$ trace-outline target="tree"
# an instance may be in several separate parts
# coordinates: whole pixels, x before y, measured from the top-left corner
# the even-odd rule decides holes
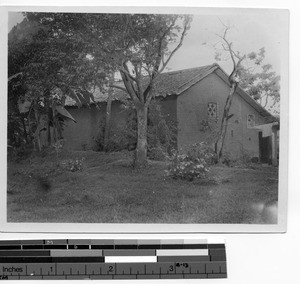
[[[215,143],[215,149],[217,157],[217,161],[220,162],[222,155],[223,148],[228,126],[228,120],[233,116],[230,113],[230,109],[232,104],[233,96],[238,86],[240,79],[241,62],[244,60],[246,56],[241,54],[233,49],[233,43],[228,41],[227,37],[227,33],[230,28],[231,27],[225,26],[223,35],[218,35],[221,39],[221,44],[224,51],[229,53],[231,60],[233,64],[233,69],[228,78],[230,89],[228,96],[226,100],[223,112],[220,129],[219,134]],[[220,61],[220,53],[216,53],[216,59]]]
[[[8,145],[15,147],[19,147],[30,142],[32,138],[32,128],[30,124],[30,120],[33,116],[33,112],[28,103],[25,103],[26,99],[26,94],[28,94],[28,87],[25,83],[26,80],[23,72],[25,67],[39,50],[43,42],[44,41],[33,43],[35,35],[41,32],[37,23],[31,23],[25,20],[13,28],[8,36]],[[24,136],[22,142],[19,140],[20,136]],[[26,116],[26,112],[30,114]]]
[[[147,159],[147,125],[149,105],[154,95],[153,90],[153,86],[156,78],[164,69],[174,54],[181,46],[188,30],[190,26],[191,18],[187,16],[171,15],[136,15],[127,18],[128,24],[131,29],[129,36],[134,43],[124,55],[121,61],[120,71],[125,87],[133,102],[136,110],[137,118],[137,144],[135,156],[135,167],[145,166]],[[174,43],[179,36],[179,41],[171,52],[169,49],[170,43]]]
[[[78,42],[85,43],[84,47],[86,55],[88,53],[94,62],[102,62],[107,76],[118,70],[123,80],[124,86],[117,86],[112,83],[111,87],[119,88],[128,93],[134,105],[137,116],[138,125],[137,138],[137,144],[134,162],[135,167],[139,167],[145,165],[147,161],[147,114],[150,103],[154,95],[153,90],[154,81],[167,65],[175,53],[181,46],[188,30],[190,26],[191,17],[182,15],[125,14],[90,14],[46,13],[27,14],[38,22],[51,28],[52,32],[66,38],[71,42]]]
[[[252,52],[247,55],[247,59],[249,59],[253,66],[247,68],[243,65],[240,71],[241,76],[241,80],[240,84],[241,88],[245,90],[249,95],[263,106],[263,107],[268,109],[271,113],[275,114],[279,114],[279,109],[278,105],[280,101],[280,76],[275,73],[272,69],[272,65],[264,63],[265,57],[265,48],[262,47],[258,52]]]
[[[107,95],[107,101],[105,117],[105,124],[104,137],[104,141],[103,145],[104,151],[108,151],[109,145],[108,146],[109,142],[111,121],[111,115],[112,101],[112,97],[113,89],[110,85],[108,88]],[[113,84],[114,79],[112,75],[109,80],[109,85],[112,84]]]
[[[44,128],[41,124],[42,117],[47,117],[47,124],[48,144],[55,143],[62,137],[61,132],[61,119],[73,119],[71,115],[64,109],[64,104],[67,97],[74,99],[78,106],[87,105],[94,101],[93,96],[89,91],[90,85],[96,81],[94,77],[97,77],[97,81],[103,80],[103,76],[96,73],[100,70],[91,60],[87,58],[81,41],[74,43],[54,32],[48,26],[44,25],[30,17],[26,18],[9,33],[8,50],[9,99],[12,103],[9,113],[9,117],[17,118],[19,117],[24,118],[27,113],[26,119],[29,124],[27,128],[31,130],[30,120],[34,121],[34,131],[35,143],[40,151],[41,150],[40,133]],[[20,85],[26,91],[21,92],[15,88]],[[26,126],[23,118],[24,132],[26,136]],[[50,135],[50,128],[52,126],[53,132],[52,138]],[[17,109],[21,107],[23,107],[22,114]],[[22,106],[27,105],[27,109]],[[11,124],[15,128],[16,124]]]
[[[251,97],[259,102],[263,107],[267,107],[269,102],[271,101],[269,108],[273,109],[274,114],[278,113],[277,110],[277,105],[280,100],[280,84],[279,86],[280,77],[271,71],[272,67],[270,64],[263,64],[265,57],[265,49],[261,48],[258,52],[251,52],[248,54],[242,54],[238,51],[234,50],[233,45],[234,44],[227,39],[227,34],[231,27],[224,25],[224,34],[218,35],[222,41],[220,43],[223,51],[217,51],[215,57],[216,61],[220,61],[223,52],[228,53],[233,64],[233,69],[229,76],[228,80],[230,85],[230,91],[225,104],[221,124],[220,130],[215,143],[215,149],[218,162],[221,160],[225,137],[227,132],[228,120],[233,116],[230,112],[233,96],[238,86],[239,86],[248,93]],[[247,67],[243,64],[246,59],[249,59],[253,64],[253,66],[249,67],[249,63]]]

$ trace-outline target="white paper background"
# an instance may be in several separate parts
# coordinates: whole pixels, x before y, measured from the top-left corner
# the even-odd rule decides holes
[[[290,129],[289,146],[289,166],[288,222],[287,233],[283,234],[218,234],[217,238],[225,238],[227,245],[228,279],[224,280],[215,279],[205,280],[154,280],[141,281],[143,280],[134,280],[135,283],[235,283],[241,284],[254,283],[299,283],[300,231],[300,196],[299,167],[300,153],[298,145],[300,140],[299,129],[299,120],[300,94],[297,82],[299,81],[299,55],[300,51],[299,38],[300,16],[300,4],[296,1],[257,0],[245,1],[183,1],[179,0],[167,1],[111,1],[58,1],[54,0],[50,1],[0,1],[1,5],[81,5],[103,5],[110,6],[114,5],[125,6],[134,6],[138,5],[149,6],[181,6],[214,7],[269,8],[290,9],[290,84],[289,99],[290,109],[289,113],[290,119]],[[13,238],[17,239],[38,237],[42,239],[51,238],[51,235],[15,234],[16,235],[1,234],[0,238]],[[76,235],[59,235],[60,238],[76,238]],[[209,238],[217,236],[208,234],[197,236],[201,238]],[[132,280],[112,281],[115,283],[132,283]],[[96,234],[84,238],[97,238]],[[112,283],[111,281],[100,281],[103,283]],[[172,237],[182,238],[182,236],[178,235]],[[49,281],[46,283],[51,283],[55,281]],[[10,281],[11,284],[16,281]],[[35,284],[40,281],[34,281]],[[136,238],[140,238],[137,234]],[[81,283],[86,281],[78,281]]]

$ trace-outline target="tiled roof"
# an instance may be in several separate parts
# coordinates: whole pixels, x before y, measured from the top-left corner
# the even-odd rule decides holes
[[[94,97],[95,102],[99,103],[108,101],[107,100],[108,96],[107,92],[101,92],[99,88],[94,88],[96,89],[92,92]],[[127,97],[129,98],[129,95],[126,93],[118,89],[113,89],[112,98],[112,100],[116,100],[118,101],[123,99]],[[65,103],[66,106],[76,106],[76,102],[72,99],[73,98],[67,97]],[[116,85],[123,86],[123,83],[120,81],[115,83]]]
[[[189,88],[219,67],[217,64],[210,65],[194,68],[162,73],[156,78],[154,85],[154,92],[156,96],[161,96],[166,97],[166,96],[175,94],[178,95]],[[114,88],[112,96],[112,100],[121,100],[129,97],[129,95],[120,89]],[[107,101],[107,93],[102,93],[97,87],[93,93],[96,102],[103,102]],[[70,106],[75,105],[75,101],[69,98],[66,101],[66,105]],[[113,84],[121,87],[125,87],[124,86],[121,80]],[[146,85],[147,78],[145,82]]]
[[[156,80],[154,85],[156,96],[166,96],[175,94],[178,95],[184,91],[188,89],[219,67],[217,64],[210,65],[194,68],[181,70],[170,72],[163,73],[158,76]]]
[[[210,74],[215,71],[218,76],[221,76],[226,83],[229,84],[228,80],[228,76],[226,73],[218,64],[215,63],[210,65],[194,68],[186,69],[175,71],[162,73],[155,79],[153,92],[154,91],[156,97],[160,96],[165,97],[171,95],[179,95]],[[259,104],[244,91],[239,87],[239,95],[254,108],[260,113],[264,116],[269,116],[273,117],[270,113]],[[127,93],[119,89],[114,88],[112,96],[112,100],[122,100],[130,97]],[[107,94],[102,93],[99,89],[95,89],[94,96],[96,102],[103,102],[107,101]],[[122,81],[119,81],[113,84],[124,87]],[[145,82],[146,85],[146,79]]]
[[[154,85],[154,91],[156,96],[161,96],[166,97],[166,96],[175,94],[178,95],[193,85],[218,68],[217,64],[210,65],[194,68],[175,71],[162,73],[156,78]],[[129,97],[129,95],[120,89],[114,88],[112,96],[112,100],[121,100]],[[94,93],[95,101],[98,102],[105,102],[107,99],[107,94],[101,93],[97,88]],[[113,84],[124,87],[122,81],[119,81]],[[147,80],[145,78],[145,86]]]
[[[178,95],[189,88],[219,67],[217,64],[210,65],[194,68],[180,70],[176,71],[161,73],[155,80],[153,90],[156,96],[161,96],[165,97],[169,95]],[[115,88],[114,95],[115,99],[130,97],[121,90]],[[145,86],[147,80],[145,78]]]

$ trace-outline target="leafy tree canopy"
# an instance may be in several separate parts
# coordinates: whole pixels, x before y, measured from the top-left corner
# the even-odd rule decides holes
[[[275,73],[272,69],[272,65],[264,63],[265,59],[265,48],[261,48],[258,52],[252,52],[247,55],[247,57],[250,61],[254,63],[252,67],[245,68],[245,64],[242,69],[241,67],[240,74],[241,79],[240,86],[251,96],[256,100],[260,102],[262,106],[267,108],[275,114],[279,114],[278,105],[280,101],[280,76]]]
[[[103,71],[107,76],[116,71],[120,71],[127,90],[134,100],[144,101],[151,88],[153,79],[165,68],[175,51],[181,46],[183,38],[189,28],[189,24],[191,20],[190,16],[178,15],[136,14],[110,14],[46,13],[26,13],[27,18],[31,21],[35,21],[51,30],[53,39],[67,41],[72,47],[82,45],[86,57],[88,54],[89,62],[101,67]],[[141,83],[141,78],[146,75],[150,77],[149,85],[144,88]],[[179,45],[172,50],[169,49],[178,41],[180,37]]]
[[[249,95],[272,113],[276,115],[279,115],[280,92],[280,76],[274,72],[271,64],[265,63],[266,49],[263,47],[258,50],[243,55],[243,59],[236,70],[236,75],[239,82],[239,86],[246,91]],[[227,46],[222,45],[222,49],[215,52],[215,61],[223,61],[228,60],[228,54],[230,50]],[[231,49],[232,55],[242,58],[241,51],[233,51],[233,43],[228,41]]]

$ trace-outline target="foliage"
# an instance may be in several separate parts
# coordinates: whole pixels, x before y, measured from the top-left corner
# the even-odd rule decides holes
[[[168,169],[166,171],[166,175],[171,177],[175,179],[179,178],[185,180],[191,181],[195,179],[196,178],[204,178],[207,176],[208,168],[206,163],[204,159],[193,158],[184,154],[180,154],[176,152],[172,155],[169,159]]]
[[[28,14],[25,19],[11,30],[8,37],[8,96],[9,100],[8,117],[9,119],[8,130],[10,142],[15,148],[20,146],[12,142],[23,136],[23,144],[34,141],[40,151],[42,146],[39,139],[41,129],[45,127],[48,134],[48,144],[54,143],[61,138],[62,127],[61,122],[66,119],[71,119],[68,113],[64,108],[65,101],[68,97],[73,99],[78,106],[87,105],[91,102],[94,102],[93,96],[89,90],[95,74],[95,67],[91,64],[83,51],[81,42],[75,44],[66,38],[62,37],[49,27],[33,18]],[[40,125],[45,116],[47,121],[45,126]],[[103,78],[97,74],[99,80]],[[47,130],[51,127],[53,131]]]
[[[258,164],[259,162],[259,158],[255,156],[253,156],[250,152],[243,150],[242,154],[240,157],[237,161],[235,166],[238,167],[254,169],[260,166]]]
[[[230,57],[233,65],[232,71],[228,78],[230,86],[230,91],[227,97],[223,113],[220,130],[219,134],[215,143],[215,147],[218,160],[220,163],[223,153],[223,148],[227,130],[228,121],[232,115],[230,112],[233,96],[238,86],[242,88],[249,93],[249,95],[256,100],[258,100],[263,107],[267,107],[271,111],[273,107],[273,114],[279,114],[278,105],[280,98],[280,93],[279,95],[280,88],[279,83],[280,77],[271,71],[272,67],[270,64],[263,64],[265,57],[265,49],[261,48],[258,52],[252,52],[247,55],[235,50],[232,43],[228,38],[228,31],[232,28],[223,24],[224,26],[224,33],[218,37],[222,40],[216,45],[221,45],[221,51],[216,51],[215,59],[218,61],[223,60],[222,55],[224,54]],[[247,59],[252,62],[254,67],[250,67],[249,63],[246,68],[245,62]],[[225,156],[224,162],[229,164],[229,160]],[[273,122],[274,117],[267,117]],[[256,71],[257,67],[259,67],[260,71]],[[270,106],[270,101],[272,102]]]
[[[195,179],[202,179],[206,178],[210,168],[210,166],[213,162],[214,155],[207,145],[204,143],[198,143],[191,145],[187,151],[187,154],[181,154],[173,150],[168,162],[168,168],[166,171],[166,175],[171,177],[175,179],[179,178],[180,179],[187,180],[191,181]]]
[[[229,85],[230,87],[228,95],[225,102],[221,123],[220,130],[217,139],[215,143],[215,149],[217,156],[217,161],[220,162],[222,156],[223,148],[228,126],[228,121],[232,115],[230,112],[234,94],[238,86],[240,79],[240,75],[239,71],[241,67],[241,65],[244,60],[246,56],[240,54],[240,52],[234,50],[233,43],[228,40],[228,32],[231,27],[224,25],[224,31],[222,35],[218,35],[222,41],[219,42],[224,52],[229,54],[233,67],[231,72],[228,78]],[[220,53],[216,55],[216,60],[220,60]]]
[[[152,100],[149,107],[147,135],[148,149],[148,158],[156,160],[164,160],[165,158],[174,146],[176,140],[175,127],[173,122],[168,120],[166,116],[163,113],[160,106],[160,102],[156,100]],[[131,150],[135,150],[137,143],[137,119],[132,102],[128,101],[123,105],[126,118],[126,123],[118,123],[114,125],[114,130],[111,134],[108,140],[107,150],[108,152],[119,151],[126,149]],[[96,143],[97,145],[96,150],[101,151],[104,149],[104,121],[101,121],[99,127],[100,131]]]
[[[7,142],[8,146],[15,148],[13,149],[19,148],[25,145],[28,139],[27,132],[26,134],[26,129],[23,124],[24,121],[22,117],[15,113],[9,113],[8,116],[7,126],[8,128],[8,140]]]
[[[137,41],[138,44],[134,44],[127,55],[124,59],[120,71],[125,87],[125,91],[129,94],[134,104],[137,115],[137,142],[136,153],[134,163],[135,167],[143,166],[147,160],[147,114],[150,103],[154,95],[153,88],[155,80],[164,69],[174,54],[180,47],[187,32],[190,26],[191,17],[180,15],[134,15],[133,19],[128,18],[129,22],[133,21],[135,24],[134,34],[139,36],[142,41]],[[176,44],[176,46],[172,51],[168,49],[172,44]],[[148,81],[145,83],[145,75]],[[133,38],[136,36],[130,36]]]
[[[273,72],[271,72],[272,66],[268,64],[261,65],[265,57],[265,49],[262,47],[258,53],[252,52],[247,55],[240,52],[234,49],[233,44],[228,38],[228,32],[232,27],[227,26],[221,22],[224,27],[224,31],[222,35],[218,35],[221,40],[215,45],[215,48],[220,45],[221,49],[216,50],[215,57],[216,61],[227,60],[229,57],[233,65],[233,69],[228,78],[230,86],[230,91],[227,97],[224,108],[220,130],[215,146],[218,160],[220,163],[222,155],[223,148],[227,130],[228,122],[231,116],[230,112],[233,96],[238,86],[243,88],[250,93],[250,94],[254,99],[259,100],[263,107],[267,107],[269,98],[270,96],[273,101],[272,108],[279,103],[280,94],[279,93],[280,88],[279,83],[280,77]],[[248,59],[256,66],[261,66],[261,72],[256,72],[254,67],[245,67],[245,60]],[[280,114],[274,107],[273,112],[275,114]],[[275,117],[271,117],[267,119],[273,121]],[[226,60],[224,56],[224,54],[228,56]]]
[[[136,120],[133,111],[131,107],[127,108],[127,107],[122,111],[125,112],[126,122],[124,123],[116,123],[111,131],[106,144],[106,147],[104,147],[105,131],[105,120],[101,120],[97,126],[99,130],[97,137],[95,139],[95,145],[94,150],[97,151],[104,151],[104,150],[108,152],[121,151],[125,149],[131,150],[135,149],[136,145]],[[113,124],[113,118],[111,122]]]
[[[64,139],[59,139],[61,140],[56,141],[53,145],[54,148],[56,153],[57,163],[59,160],[59,153],[62,151],[64,143]]]
[[[149,107],[148,122],[148,131],[147,135],[148,147],[148,158],[155,160],[165,160],[165,159],[174,147],[176,140],[176,127],[174,121],[168,120],[166,116],[162,113],[161,105],[159,100],[152,100],[152,101]]]
[[[277,115],[279,114],[280,92],[280,76],[275,73],[272,69],[272,64],[265,63],[266,51],[264,46],[257,51],[253,51],[244,55],[245,60],[243,60],[236,70],[236,78],[240,87],[244,90],[254,99],[273,114]],[[222,49],[215,52],[215,60],[218,61],[226,60],[229,58],[225,55],[229,54],[231,59],[238,56],[238,57],[242,58],[239,51],[234,51],[232,42],[227,41],[226,35],[226,31],[223,36],[220,36],[222,40]],[[224,25],[225,31],[230,29],[231,28]]]
[[[247,55],[247,58],[253,63],[253,67],[246,67],[243,65],[239,72],[241,77],[240,86],[253,98],[270,111],[275,114],[279,114],[280,92],[280,76],[275,73],[272,69],[272,66],[269,64],[264,64],[266,49],[262,47],[258,52],[252,52]]]
[[[231,154],[229,152],[223,151],[221,161],[221,163],[227,166],[231,166],[233,162],[232,157],[231,159]]]
[[[165,147],[161,146],[151,147],[151,145],[148,145],[148,151],[147,155],[150,160],[161,161],[165,161],[168,157],[168,153],[165,149]]]
[[[152,89],[154,80],[166,66],[173,55],[180,47],[190,26],[191,17],[186,15],[136,14],[48,13],[36,13],[26,12],[25,29],[29,25],[33,35],[29,44],[29,57],[24,59],[24,54],[20,57],[25,60],[24,70],[20,70],[30,88],[30,99],[36,103],[42,99],[42,104],[53,106],[51,93],[54,89],[59,90],[59,102],[63,107],[66,96],[70,96],[79,105],[90,102],[93,98],[89,91],[96,86],[100,88],[107,83],[109,76],[116,71],[120,72],[125,87],[119,87],[129,94],[137,112],[142,109],[143,116],[138,116],[138,131],[143,130],[138,136],[137,149],[145,147],[147,120],[147,109],[153,96]],[[145,160],[146,151],[141,150],[142,155],[137,155],[138,160]],[[22,44],[16,45],[17,35],[12,42],[11,46],[22,46]],[[144,76],[148,77],[148,81],[145,85]],[[170,50],[171,45],[175,46],[174,50]],[[37,52],[30,53],[31,49]]]
[[[15,145],[14,147],[9,145],[7,147],[7,157],[8,161],[21,162],[19,161],[26,160],[31,155],[32,151],[32,147],[29,145],[24,145],[16,147]]]
[[[241,154],[238,159],[233,159],[231,154],[229,152],[225,152],[223,153],[221,163],[229,167],[246,168],[248,168],[253,169],[258,167],[259,158],[252,155],[251,154],[250,152],[243,150],[243,151]]]
[[[217,160],[216,155],[216,154],[213,148],[209,146],[206,142],[198,142],[200,143],[195,143],[190,146],[187,150],[187,155],[193,157],[200,159],[204,159],[209,166],[215,164]]]
[[[76,158],[78,159],[71,159],[65,160],[61,162],[62,168],[67,171],[74,172],[81,171],[83,170],[83,166],[84,158],[80,159]]]

